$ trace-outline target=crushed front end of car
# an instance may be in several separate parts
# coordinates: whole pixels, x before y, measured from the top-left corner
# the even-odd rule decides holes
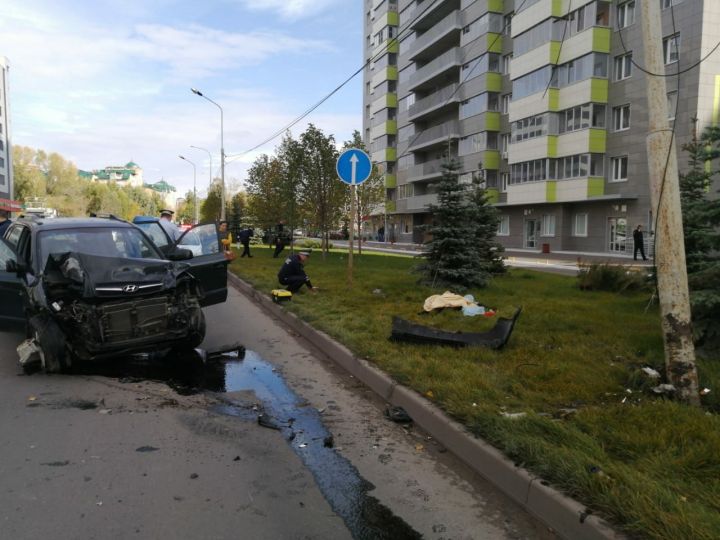
[[[196,348],[205,336],[205,320],[200,304],[203,294],[199,281],[192,276],[188,264],[161,260],[105,257],[74,252],[49,255],[43,274],[34,284],[30,296],[30,329],[32,337],[40,351],[40,359],[47,371],[61,371],[69,367],[72,359],[93,360],[139,353],[181,348]]]

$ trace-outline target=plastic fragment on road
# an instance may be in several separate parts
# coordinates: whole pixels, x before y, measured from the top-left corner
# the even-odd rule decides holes
[[[406,411],[402,407],[396,406],[390,406],[385,409],[385,414],[388,418],[394,422],[399,423],[408,423],[412,422],[412,419]]]
[[[510,413],[506,412],[502,412],[499,414],[504,417],[510,419],[516,420],[524,417],[527,416],[527,412]]]
[[[273,302],[278,303],[291,300],[292,298],[292,294],[290,291],[283,289],[273,289],[271,292]]]
[[[651,389],[651,390],[657,394],[671,394],[675,392],[676,388],[671,384],[661,384]]]
[[[281,428],[272,418],[265,414],[260,414],[257,418],[258,424],[263,427],[276,430],[280,430]]]
[[[18,354],[18,362],[23,367],[38,363],[41,363],[41,350],[35,339],[31,338],[25,340],[17,346],[16,350]]]
[[[656,379],[660,379],[661,375],[658,371],[650,367],[642,367],[642,372],[646,374],[649,378]]]

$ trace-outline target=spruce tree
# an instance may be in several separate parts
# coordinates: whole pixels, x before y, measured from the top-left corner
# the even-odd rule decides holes
[[[479,259],[478,263],[482,269],[490,274],[497,274],[504,273],[506,269],[502,259],[503,247],[496,239],[497,231],[499,222],[498,211],[489,201],[483,178],[473,176],[473,182],[470,200],[474,214],[475,238],[479,252]]]
[[[720,350],[720,326],[717,322],[720,318],[720,200],[717,196],[717,190],[713,188],[713,179],[719,172],[710,168],[712,161],[720,157],[720,128],[710,127],[705,130],[700,139],[694,138],[692,142],[682,147],[689,155],[689,171],[680,175],[680,187],[688,278],[693,323],[697,344],[709,350]]]
[[[480,195],[459,182],[457,164],[451,159],[443,164],[443,177],[435,184],[437,191],[439,204],[428,206],[434,221],[426,227],[431,236],[431,240],[425,244],[423,252],[420,256],[426,260],[417,266],[416,270],[422,273],[421,282],[433,287],[450,288],[457,292],[473,287],[483,287],[487,284],[496,265],[493,261],[496,257],[492,248],[492,239],[496,233],[497,221],[492,225],[491,213],[480,206],[487,206],[484,194]]]

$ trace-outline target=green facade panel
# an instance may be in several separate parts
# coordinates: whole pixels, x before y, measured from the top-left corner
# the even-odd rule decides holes
[[[486,35],[487,37],[487,51],[501,54],[503,49],[502,48],[502,36],[499,34],[490,32]]]
[[[389,80],[398,80],[398,71],[397,67],[393,66],[388,66],[386,69],[386,79]]]
[[[597,103],[608,103],[609,87],[609,82],[607,79],[593,78],[591,80],[591,101]]]
[[[593,28],[593,39],[592,50],[597,52],[610,53],[610,46],[611,32],[610,28]]]
[[[392,26],[398,26],[399,24],[399,15],[397,11],[388,11],[386,14],[386,19],[387,25]]]
[[[587,197],[589,198],[596,197],[604,195],[604,188],[605,182],[603,177],[589,177],[587,183]]]
[[[490,11],[503,14],[504,10],[504,0],[487,0],[487,10]]]
[[[397,152],[396,148],[387,148],[386,151],[385,161],[392,162],[396,161],[397,157]]]
[[[397,39],[391,38],[393,39],[389,39],[384,43],[384,47],[387,47],[386,52],[391,53],[398,53],[399,51],[399,43]]]
[[[487,189],[486,190],[486,195],[487,199],[490,204],[495,204],[499,202],[500,194],[499,195],[499,190],[496,188],[489,188]]]
[[[398,98],[396,93],[388,93],[386,96],[386,103],[387,107],[397,108],[398,106]]]
[[[560,110],[559,105],[560,90],[555,88],[549,88],[547,94],[548,92],[548,111],[556,112]]]
[[[590,128],[589,133],[589,151],[592,153],[606,153],[606,147],[607,133],[605,129]]]
[[[397,134],[397,120],[387,120],[385,126],[385,130],[386,134],[395,135]]]
[[[500,131],[501,121],[501,117],[499,112],[490,111],[485,113],[485,126],[486,130],[491,131]]]
[[[500,156],[499,151],[495,150],[488,150],[482,153],[483,156],[482,167],[487,170],[498,170],[500,167]]]
[[[385,204],[386,212],[395,212],[396,210],[396,202],[391,200],[387,200]]]
[[[396,175],[392,174],[388,174],[386,175],[385,176],[385,187],[388,188],[396,188],[397,186],[397,179]]]
[[[486,75],[486,86],[488,91],[497,92],[502,92],[502,75],[498,73],[488,72]]]
[[[562,48],[561,46],[561,42],[557,41],[550,41],[550,49],[549,60],[551,64],[558,64]]]
[[[546,181],[546,202],[557,202],[557,181]]]
[[[558,136],[554,135],[549,135],[547,143],[547,153],[548,157],[555,158],[558,154],[557,145],[558,147]]]

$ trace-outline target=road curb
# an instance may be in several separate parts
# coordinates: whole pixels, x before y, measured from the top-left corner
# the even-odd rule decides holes
[[[323,332],[312,327],[232,273],[228,271],[228,280],[241,293],[254,300],[264,309],[303,337],[351,374],[392,405],[403,407],[415,423],[474,470],[493,484],[562,537],[571,540],[620,540],[626,537],[612,529],[606,521],[588,513],[584,506],[551,487],[545,485],[543,480],[515,464],[494,447],[471,434],[460,424],[450,418],[441,410],[415,391],[400,385],[389,376],[367,361],[357,357],[347,348]]]

